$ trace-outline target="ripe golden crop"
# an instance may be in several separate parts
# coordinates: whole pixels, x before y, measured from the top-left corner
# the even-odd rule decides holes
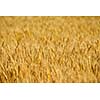
[[[0,17],[0,82],[100,82],[100,17],[39,17],[8,17],[4,16],[6,17]]]

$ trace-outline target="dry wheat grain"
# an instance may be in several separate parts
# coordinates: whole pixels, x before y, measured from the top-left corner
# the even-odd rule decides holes
[[[0,17],[0,82],[100,82],[100,17]]]

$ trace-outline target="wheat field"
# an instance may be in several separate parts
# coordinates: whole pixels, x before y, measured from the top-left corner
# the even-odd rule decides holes
[[[68,83],[76,83],[80,82],[85,83],[89,83],[100,82],[100,17],[86,17],[88,16],[82,17],[60,16],[56,17],[50,16],[36,16],[32,17],[22,16],[24,17],[18,16],[13,17],[9,16],[1,16],[0,19],[0,82],[11,83]]]

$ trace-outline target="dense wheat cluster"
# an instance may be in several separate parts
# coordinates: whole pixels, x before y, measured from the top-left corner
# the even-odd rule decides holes
[[[100,82],[100,17],[0,17],[0,82],[53,82]]]

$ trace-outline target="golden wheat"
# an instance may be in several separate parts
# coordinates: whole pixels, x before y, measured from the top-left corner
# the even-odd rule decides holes
[[[42,17],[38,16],[40,17],[0,17],[0,82],[100,82],[100,17]]]

